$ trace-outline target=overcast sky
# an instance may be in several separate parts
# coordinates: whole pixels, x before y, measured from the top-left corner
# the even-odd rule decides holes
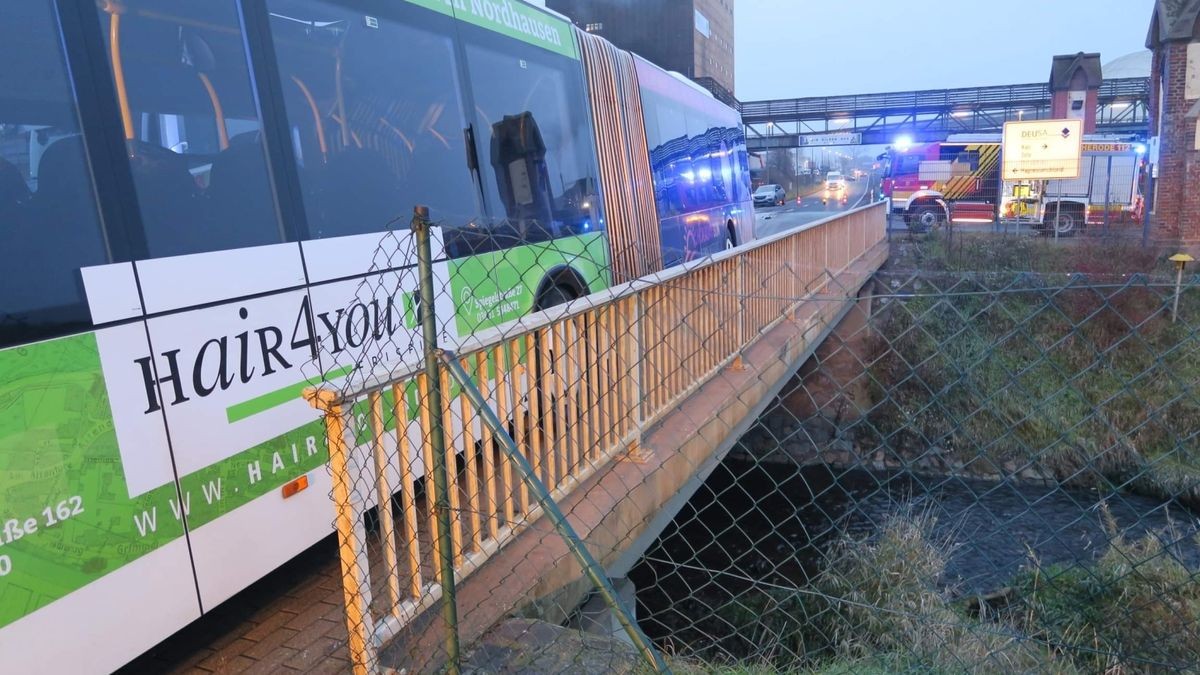
[[[749,100],[1036,82],[1048,80],[1052,55],[1100,51],[1103,63],[1143,48],[1154,0],[946,0],[921,1],[887,0],[735,0],[736,97]]]

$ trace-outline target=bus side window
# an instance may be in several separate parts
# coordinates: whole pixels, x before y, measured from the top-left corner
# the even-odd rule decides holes
[[[491,217],[487,249],[497,249],[597,231],[603,227],[595,155],[582,72],[579,61],[463,23],[459,29],[463,36],[475,107],[474,130],[485,199]]]
[[[690,206],[685,199],[687,179],[692,165],[689,149],[687,120],[683,111],[655,92],[644,91],[642,95],[651,160],[651,168],[654,178],[659,218],[664,219],[686,213]]]
[[[81,267],[111,262],[100,223],[92,180],[79,128],[77,107],[68,77],[51,0],[32,0],[5,5],[5,21],[0,24],[0,83],[0,266],[6,279],[0,286],[0,348],[85,329],[91,324],[79,272]]]
[[[310,237],[323,238],[407,228],[414,205],[428,205],[433,222],[443,225],[460,225],[477,219],[476,190],[466,163],[465,123],[459,89],[451,17],[405,2],[344,2],[337,0],[268,0],[271,38],[279,67],[293,154],[298,170]]]
[[[149,255],[159,257],[277,243],[284,240],[273,195],[236,0],[185,2],[178,0],[125,0],[121,3],[103,3],[98,11],[123,128]]]

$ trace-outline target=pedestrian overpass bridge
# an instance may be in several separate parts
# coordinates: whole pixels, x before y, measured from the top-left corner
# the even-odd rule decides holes
[[[533,616],[562,624],[595,588],[571,546],[578,542],[611,578],[623,576],[747,428],[854,304],[860,290],[887,258],[885,205],[875,203],[562,305],[481,335],[441,358],[454,368],[401,375],[348,391],[310,390],[309,399],[326,410],[350,653],[356,672],[437,670],[457,659],[459,639],[467,647],[506,616]],[[452,384],[450,370],[474,380],[465,387]],[[509,438],[521,456],[505,454],[500,436]],[[554,526],[561,512],[572,532]],[[488,427],[481,402],[496,415]],[[520,479],[526,470],[538,480]]]
[[[916,142],[940,141],[955,133],[999,133],[1007,121],[1043,119],[1050,117],[1051,97],[1048,83],[1024,84],[820,97],[811,97],[741,102],[738,106],[746,129],[748,150],[753,151],[823,145],[830,134],[847,135],[854,143],[839,140],[840,144],[889,144],[902,133]],[[1150,89],[1149,78],[1105,79],[1098,91],[1097,132],[1124,135],[1147,135]]]

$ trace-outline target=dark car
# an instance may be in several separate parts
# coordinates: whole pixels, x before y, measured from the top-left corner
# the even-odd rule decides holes
[[[783,205],[786,200],[786,194],[784,190],[780,185],[774,184],[766,184],[759,187],[753,194],[753,201],[755,206],[776,205]]]

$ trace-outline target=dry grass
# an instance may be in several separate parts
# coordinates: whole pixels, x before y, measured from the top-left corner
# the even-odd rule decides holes
[[[977,239],[979,274],[917,272],[899,291],[913,293],[911,298],[888,303],[875,320],[877,357],[871,368],[874,406],[863,444],[895,449],[941,452],[963,465],[984,460],[988,466],[1016,465],[1077,485],[1108,490],[1127,489],[1200,507],[1200,280],[1192,279],[1182,299],[1179,323],[1170,322],[1171,288],[1161,286],[1161,278],[1129,276],[1121,270],[1161,270],[1161,257],[1123,245],[1079,244],[1066,249],[1009,237],[1005,246],[993,239]],[[922,259],[926,267],[953,268],[960,256],[946,257],[934,241],[921,250],[943,256]],[[1020,259],[1035,274],[994,271],[1015,269]],[[1064,270],[1086,270],[1088,276],[1058,274]]]
[[[1121,535],[1109,518],[1110,546],[1094,567],[1036,565],[1015,582],[1019,601],[1005,610],[1003,619],[1071,656],[1081,668],[1095,672],[1150,673],[1172,670],[1190,670],[1200,664],[1200,579],[1183,565],[1162,542],[1177,540],[1173,531],[1152,533],[1133,541]]]
[[[874,538],[842,538],[826,558],[824,569],[811,588],[787,590],[774,586],[756,602],[744,593],[737,612],[730,605],[721,610],[729,621],[744,623],[751,614],[757,623],[759,652],[718,658],[676,658],[671,662],[678,672],[744,675],[778,672],[830,675],[856,673],[1147,673],[1190,670],[1200,661],[1200,581],[1163,546],[1173,533],[1160,531],[1134,541],[1121,536],[1109,519],[1111,545],[1094,566],[1045,567],[1035,563],[1013,583],[1005,608],[969,613],[939,581],[950,551],[944,543],[931,538],[934,522],[923,514],[901,513],[890,518]]]

